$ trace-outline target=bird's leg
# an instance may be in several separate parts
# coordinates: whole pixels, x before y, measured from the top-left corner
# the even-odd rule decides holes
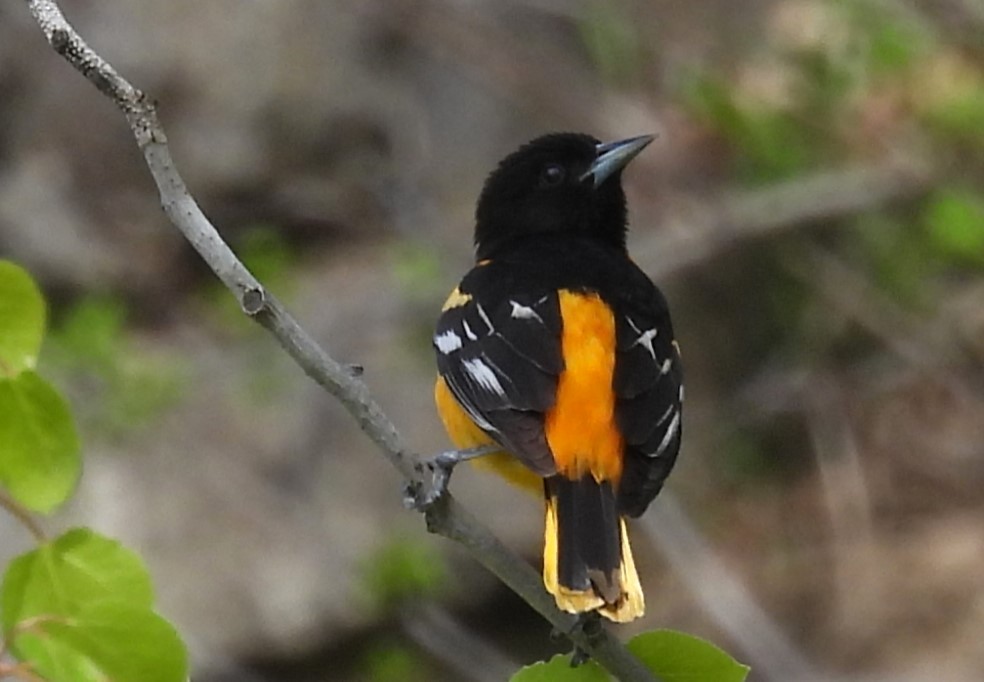
[[[461,462],[477,458],[501,450],[501,446],[490,444],[464,449],[444,451],[435,456],[431,461],[434,467],[442,469],[448,472],[448,477],[455,466]]]
[[[596,611],[587,611],[579,614],[575,623],[572,628],[572,632],[580,630],[588,639],[592,639],[598,635],[601,629],[601,619],[600,614]],[[571,667],[577,667],[590,660],[590,653],[579,646],[575,645],[571,655]]]
[[[556,628],[552,630],[551,637],[557,639],[564,638],[573,641],[573,635],[579,632],[589,639],[593,639],[598,636],[602,628],[601,617],[597,611],[590,611],[577,614],[576,619],[567,631]],[[591,659],[589,653],[575,643],[571,656],[571,667],[577,667]]]
[[[454,469],[459,463],[501,450],[498,445],[485,445],[472,448],[445,451],[422,463],[422,474],[429,472],[431,481],[413,482],[408,484],[405,493],[405,503],[408,507],[422,511],[438,500],[447,490],[451,475]]]
[[[454,469],[459,463],[480,457],[500,450],[500,446],[492,445],[484,445],[476,447],[442,452],[426,463],[432,477],[430,488],[426,493],[425,506],[433,503],[447,490],[451,475]]]
[[[590,660],[591,656],[589,652],[576,645],[575,646],[571,654],[570,668],[575,668],[580,666]]]

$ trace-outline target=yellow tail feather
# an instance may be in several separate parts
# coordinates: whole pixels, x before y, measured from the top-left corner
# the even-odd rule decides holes
[[[643,592],[632,554],[624,519],[620,519],[621,529],[621,563],[619,567],[620,597],[613,603],[607,603],[594,589],[584,590],[573,590],[558,583],[558,538],[556,500],[548,497],[546,504],[545,539],[543,562],[543,578],[545,587],[554,597],[558,608],[568,613],[580,613],[595,610],[608,619],[618,623],[628,622],[642,616],[645,609]]]

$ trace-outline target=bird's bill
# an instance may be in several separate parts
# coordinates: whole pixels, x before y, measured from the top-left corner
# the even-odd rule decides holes
[[[596,189],[608,178],[622,169],[654,139],[654,135],[644,135],[613,142],[596,144],[596,159],[581,177],[581,181],[586,180],[589,176],[593,176],[593,185]]]

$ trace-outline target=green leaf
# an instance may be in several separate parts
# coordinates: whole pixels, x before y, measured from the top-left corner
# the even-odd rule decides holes
[[[855,254],[863,268],[871,271],[877,284],[889,295],[909,307],[923,305],[926,301],[927,288],[925,284],[938,265],[930,256],[932,252],[926,232],[914,228],[914,224],[896,215],[885,212],[868,212],[860,215],[853,220],[853,226],[849,233],[849,252]],[[811,333],[819,331],[814,328]]]
[[[270,287],[281,289],[286,285],[292,266],[297,261],[297,255],[285,236],[284,232],[273,225],[257,224],[250,227],[243,236],[238,248],[243,262],[255,277]]]
[[[963,136],[976,142],[978,147],[984,147],[984,87],[979,87],[950,100],[932,112],[930,118],[944,130],[958,136]]]
[[[12,375],[35,366],[44,331],[45,321],[45,304],[41,293],[32,278],[23,268],[9,261],[0,260],[0,376]]]
[[[613,84],[626,86],[630,85],[640,77],[644,69],[646,58],[638,24],[630,14],[619,4],[595,0],[582,4],[577,24],[581,39],[593,63],[605,81]]]
[[[699,74],[693,76],[684,84],[683,101],[696,118],[718,134],[734,147],[736,170],[744,181],[761,184],[789,177],[812,165],[818,153],[813,136],[794,118],[787,112],[773,110],[767,107],[740,105],[726,81],[710,76]]]
[[[926,36],[915,27],[898,21],[884,21],[873,29],[870,37],[869,56],[872,67],[878,72],[888,74],[901,72],[909,68],[927,51]]]
[[[743,682],[749,671],[748,667],[737,662],[721,649],[697,637],[670,630],[658,630],[635,636],[626,647],[653,673],[663,682]],[[523,668],[510,678],[510,682],[609,682],[611,678],[605,670],[592,660],[575,668],[570,667],[570,654],[554,656],[549,662],[540,662]]]
[[[178,634],[170,623],[151,610],[118,602],[90,603],[78,609],[70,621],[52,621],[42,625],[42,634],[25,634],[20,637],[19,649],[50,682],[103,682],[108,679],[114,682],[183,682],[187,677],[187,655]]]
[[[72,417],[65,399],[51,386],[34,372],[29,370],[12,377],[0,377],[0,481],[19,503],[32,510],[45,513],[50,512],[66,500],[73,491],[80,473],[79,443]]]
[[[144,608],[151,608],[153,601],[153,593],[150,579],[140,557],[117,541],[98,534],[88,528],[76,528],[18,557],[10,564],[0,589],[0,607],[3,629],[8,631],[16,622],[42,615],[71,618],[75,607],[89,603],[117,600]]]
[[[736,103],[728,86],[722,79],[704,73],[693,73],[684,82],[681,97],[685,105],[695,117],[710,128],[721,134],[725,138],[732,141],[740,135],[745,116]]]
[[[951,190],[940,191],[929,203],[924,214],[924,220],[934,245],[941,255],[965,262],[979,265],[984,264],[984,199],[970,191]]]
[[[124,300],[114,296],[85,296],[64,312],[59,324],[53,325],[47,336],[41,363],[74,385],[85,385],[85,398],[73,405],[76,418],[83,431],[99,436],[120,436],[146,426],[180,399],[183,381],[184,363],[174,355],[132,347],[126,325],[128,311]]]
[[[664,682],[743,682],[749,671],[748,667],[737,662],[721,649],[702,639],[683,633],[670,630],[658,630],[638,635],[626,645],[646,666]]]
[[[410,599],[436,595],[448,584],[447,570],[440,552],[431,544],[408,540],[404,537],[394,537],[367,556],[363,563],[363,584],[366,593],[379,609],[390,608]]]
[[[540,662],[524,667],[510,678],[510,682],[610,682],[611,678],[596,662],[589,661],[575,668],[570,665],[571,657],[569,653],[565,655],[556,655],[547,662]]]
[[[434,672],[422,652],[411,645],[384,636],[383,641],[374,640],[361,657],[360,674],[356,677],[374,682],[403,682],[421,680],[429,680],[435,677]]]
[[[123,342],[127,312],[126,304],[118,297],[87,295],[75,303],[65,312],[60,323],[51,330],[46,348],[46,361],[52,353],[64,364],[108,372],[118,365],[121,356],[126,354]]]
[[[423,243],[404,241],[395,245],[390,255],[390,268],[400,288],[401,295],[420,300],[428,300],[424,297],[438,295],[443,289],[444,283],[442,275],[443,267],[440,257],[432,248],[427,248]]]
[[[809,138],[802,126],[784,112],[749,111],[744,112],[734,140],[739,152],[736,170],[748,181],[759,183],[771,182],[791,177],[811,166],[815,152],[811,147]]]
[[[10,564],[0,589],[0,609],[4,633],[12,633],[12,651],[21,660],[28,661],[39,674],[52,682],[182,682],[187,678],[187,654],[173,627],[152,610],[152,588],[146,569],[138,556],[117,542],[86,529],[76,529],[17,558]]]

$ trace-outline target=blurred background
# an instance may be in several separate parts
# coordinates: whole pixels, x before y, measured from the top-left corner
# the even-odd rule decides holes
[[[337,359],[366,366],[365,379],[411,444],[425,454],[448,446],[431,405],[433,366],[430,335],[439,305],[471,263],[472,211],[485,174],[509,151],[545,131],[580,130],[606,140],[647,133],[660,135],[627,172],[632,254],[669,297],[688,375],[683,452],[668,487],[632,530],[648,604],[647,616],[618,633],[670,626],[710,639],[753,667],[752,681],[980,680],[984,654],[984,9],[980,0],[693,0],[673,3],[536,0],[63,1],[65,12],[89,43],[157,101],[178,166],[203,208],[244,259]],[[0,5],[0,256],[18,261],[40,279],[52,306],[42,369],[71,396],[85,443],[85,473],[78,499],[50,525],[90,524],[142,551],[154,574],[162,611],[177,623],[193,651],[197,681],[504,680],[520,665],[565,649],[544,622],[451,543],[428,536],[418,515],[401,507],[401,481],[341,408],[302,374],[264,332],[247,321],[161,212],[153,185],[119,112],[47,47],[22,2]],[[463,467],[452,487],[508,544],[538,566],[542,534],[542,503]],[[29,545],[23,530],[6,517],[0,520],[0,560]]]

